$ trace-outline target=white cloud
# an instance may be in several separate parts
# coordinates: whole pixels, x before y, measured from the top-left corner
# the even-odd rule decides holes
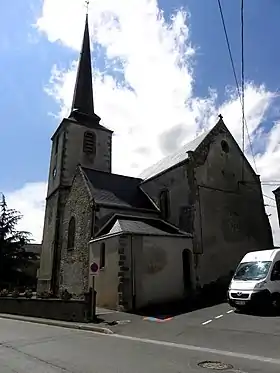
[[[234,91],[227,90],[227,100],[218,108],[217,93],[210,89],[208,97],[195,97],[193,90],[195,77],[193,66],[195,59],[195,49],[192,45],[189,33],[189,18],[186,12],[180,10],[174,13],[170,20],[165,20],[156,0],[95,0],[91,6],[89,17],[90,21],[90,30],[94,43],[95,53],[97,45],[101,46],[106,53],[105,68],[102,72],[95,67],[94,78],[95,108],[106,126],[115,131],[113,146],[113,168],[115,172],[136,176],[145,168],[162,157],[163,149],[159,140],[163,133],[173,128],[180,128],[180,142],[183,143],[193,138],[201,129],[211,126],[217,119],[217,114],[221,111],[227,125],[237,140],[241,140],[241,117],[240,102]],[[38,29],[46,35],[50,42],[58,42],[77,51],[78,58],[84,24],[85,13],[83,0],[44,0],[41,15],[37,23]],[[256,86],[251,82],[246,85],[245,99],[246,117],[250,135],[255,136],[255,129],[260,136],[259,126],[271,105],[274,95],[263,86]],[[54,66],[48,91],[61,105],[61,116],[66,115],[70,108],[77,63],[73,62],[68,70],[60,71]],[[280,179],[280,152],[279,145],[280,129],[277,123],[266,138],[266,154],[257,156],[258,170],[264,180]],[[271,218],[276,236],[280,236],[276,228],[276,209],[271,207]],[[144,146],[150,150],[148,155],[140,152],[139,148]],[[115,73],[122,75],[124,82],[120,84]],[[266,194],[273,197],[270,187],[265,187]],[[269,204],[276,204],[271,199]]]

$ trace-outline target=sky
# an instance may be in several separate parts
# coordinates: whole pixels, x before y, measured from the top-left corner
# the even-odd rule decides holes
[[[102,118],[102,124],[114,131],[113,144],[113,172],[138,177],[143,170],[215,124],[219,113],[223,115],[226,125],[241,145],[242,113],[223,31],[217,0],[91,0],[89,10],[89,24],[92,42],[93,80],[96,113]],[[63,117],[69,114],[85,19],[85,0],[2,0],[0,4],[0,148],[1,166],[0,191],[5,194],[9,207],[19,210],[23,215],[19,228],[32,232],[35,242],[41,242],[51,142],[50,138]],[[280,0],[246,0],[244,13],[245,113],[249,136],[246,135],[246,154],[251,163],[261,177],[266,208],[273,230],[275,244],[280,244],[280,232],[273,192],[280,183],[280,106],[279,94],[280,72],[280,50],[276,36],[280,31],[279,16]],[[221,0],[238,79],[241,75],[240,10],[240,1]],[[249,145],[252,141],[253,156]]]

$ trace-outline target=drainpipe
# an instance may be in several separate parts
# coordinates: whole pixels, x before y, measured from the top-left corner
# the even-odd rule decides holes
[[[97,220],[96,217],[96,213],[100,211],[99,205],[96,205],[93,201],[92,212],[92,219],[91,234],[91,238],[94,238],[96,235],[96,233],[94,229],[95,229],[96,221]]]
[[[130,246],[131,264],[131,270],[132,288],[132,309],[134,310],[136,306],[136,299],[135,282],[135,264],[133,248],[133,238],[134,238],[131,234],[130,239]]]

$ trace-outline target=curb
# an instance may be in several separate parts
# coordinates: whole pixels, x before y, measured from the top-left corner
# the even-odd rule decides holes
[[[105,334],[110,335],[108,334],[113,334],[113,331],[108,328],[96,326],[88,324],[82,324],[72,323],[64,321],[54,320],[35,318],[16,315],[4,314],[0,314],[0,319],[6,319],[19,321],[28,322],[36,324],[46,325],[53,326],[62,327],[70,329],[89,331]]]

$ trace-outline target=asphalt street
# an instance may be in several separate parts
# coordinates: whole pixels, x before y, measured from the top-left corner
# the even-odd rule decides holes
[[[280,371],[280,317],[265,317],[236,314],[226,303],[175,317],[168,321],[159,323],[155,321],[145,320],[141,316],[132,318],[131,322],[113,327],[114,335],[104,335],[91,332],[74,330],[13,320],[0,319],[0,373],[7,373],[15,372],[22,373],[55,373],[59,372],[84,373],[122,372],[183,373],[221,371],[221,369],[213,370],[201,367],[197,364],[205,361],[220,362],[216,367],[222,368],[224,363],[230,365],[225,372],[246,373],[254,373],[259,372],[272,373]]]

